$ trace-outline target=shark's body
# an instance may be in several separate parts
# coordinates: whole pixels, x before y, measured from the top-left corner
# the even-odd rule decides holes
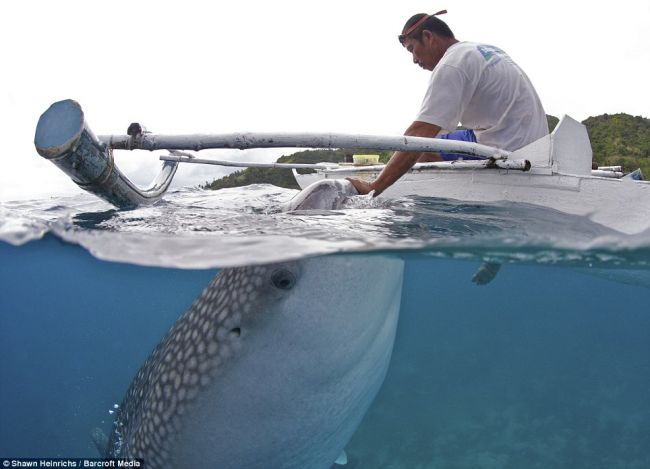
[[[149,468],[329,468],[337,458],[352,435],[383,382],[392,351],[400,306],[403,266],[402,260],[378,256],[335,256],[262,266],[232,268],[221,271],[189,309],[179,319],[151,355],[133,382],[122,404],[109,443],[109,456],[145,458]]]

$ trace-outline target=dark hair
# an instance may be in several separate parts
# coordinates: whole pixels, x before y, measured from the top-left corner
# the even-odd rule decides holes
[[[408,30],[419,21],[428,16],[424,23],[414,31],[406,35],[402,33],[399,37],[400,43],[403,43],[406,38],[412,38],[420,41],[422,37],[422,33],[424,30],[428,30],[441,36],[454,39],[455,37],[448,25],[443,21],[433,15],[430,16],[420,12],[419,14],[413,15],[405,24],[402,30],[403,32]]]

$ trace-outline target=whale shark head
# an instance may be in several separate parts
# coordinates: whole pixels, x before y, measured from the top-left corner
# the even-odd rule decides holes
[[[341,208],[349,198],[359,194],[351,183],[344,179],[324,179],[313,183],[301,191],[283,207],[283,211],[306,210],[337,210]]]
[[[332,256],[269,265],[233,268],[221,271],[171,329],[152,353],[133,381],[122,403],[109,444],[109,456],[144,458],[148,467],[289,468],[329,468],[350,438],[377,392],[385,376],[393,345],[401,295],[403,260],[379,256]]]

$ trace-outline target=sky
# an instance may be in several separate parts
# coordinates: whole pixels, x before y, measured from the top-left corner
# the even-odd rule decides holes
[[[4,147],[0,157],[0,201],[45,197],[81,191],[64,173],[36,153],[33,142],[38,117],[54,102],[71,97],[82,105],[89,127],[97,134],[124,134],[130,122],[139,122],[156,134],[252,132],[337,132],[400,136],[418,112],[430,73],[417,67],[396,39],[405,21],[413,14],[449,10],[443,17],[459,39],[487,43],[503,48],[527,73],[537,90],[547,113],[559,116],[567,114],[581,121],[592,115],[622,112],[650,117],[650,6],[649,0],[589,1],[454,0],[438,1],[331,0],[324,2],[277,0],[174,1],[26,0],[0,3],[0,128]],[[145,187],[155,176],[161,164],[153,152],[116,152],[116,164],[136,183]],[[195,186],[227,173],[222,167],[183,165],[176,174],[175,186]],[[243,161],[271,161],[293,149],[203,151],[200,156]]]

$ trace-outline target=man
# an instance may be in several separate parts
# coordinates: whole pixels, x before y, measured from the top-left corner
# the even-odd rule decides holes
[[[412,54],[413,62],[423,68],[433,72],[418,116],[405,132],[405,136],[434,137],[471,141],[511,151],[516,150],[548,134],[548,126],[544,110],[537,94],[525,73],[512,60],[504,51],[490,45],[458,41],[446,23],[435,16],[447,12],[443,10],[433,15],[416,14],[407,21],[399,38],[400,43]],[[395,182],[417,162],[457,159],[459,155],[399,151],[394,153],[389,162],[376,180],[369,184],[355,179],[349,179],[361,195],[374,190],[374,196],[378,195]],[[455,131],[459,121],[466,130]]]

